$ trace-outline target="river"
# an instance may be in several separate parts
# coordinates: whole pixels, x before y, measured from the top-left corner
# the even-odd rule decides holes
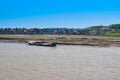
[[[0,80],[120,80],[120,48],[118,47],[102,47],[84,46],[64,45],[59,45],[56,47],[51,47],[37,46],[33,46],[27,45],[23,43],[4,43],[0,42]]]

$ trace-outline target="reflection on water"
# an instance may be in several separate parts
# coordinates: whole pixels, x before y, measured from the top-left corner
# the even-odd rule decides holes
[[[65,45],[67,46],[58,45],[57,47],[53,48],[49,47],[31,46],[25,44],[9,43],[0,43],[0,80],[120,80],[120,48],[114,47],[109,47],[107,48],[103,47],[99,47],[79,46],[71,46]]]

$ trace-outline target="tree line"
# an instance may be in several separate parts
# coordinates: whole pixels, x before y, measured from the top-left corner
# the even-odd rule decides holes
[[[82,29],[78,28],[0,28],[0,34],[19,34],[34,35],[91,35],[89,34],[96,35],[103,34],[116,33],[120,33],[120,24],[111,24],[113,25],[105,26],[102,25],[98,26],[93,26]]]

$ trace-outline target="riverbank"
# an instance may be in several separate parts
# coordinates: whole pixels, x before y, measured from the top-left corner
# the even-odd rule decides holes
[[[0,35],[0,41],[3,42],[20,42],[18,43],[23,42],[25,42],[31,40],[39,41],[48,42],[56,41],[58,44],[69,45],[84,45],[95,46],[108,47],[113,46],[120,47],[120,37],[115,37],[99,36],[95,36],[79,35]]]

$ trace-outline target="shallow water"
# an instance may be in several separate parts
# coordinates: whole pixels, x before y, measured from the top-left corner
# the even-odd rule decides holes
[[[118,47],[99,47],[81,46],[63,45],[59,45],[55,48],[51,47],[31,46],[21,43],[0,43],[0,80],[120,80],[120,48]]]

